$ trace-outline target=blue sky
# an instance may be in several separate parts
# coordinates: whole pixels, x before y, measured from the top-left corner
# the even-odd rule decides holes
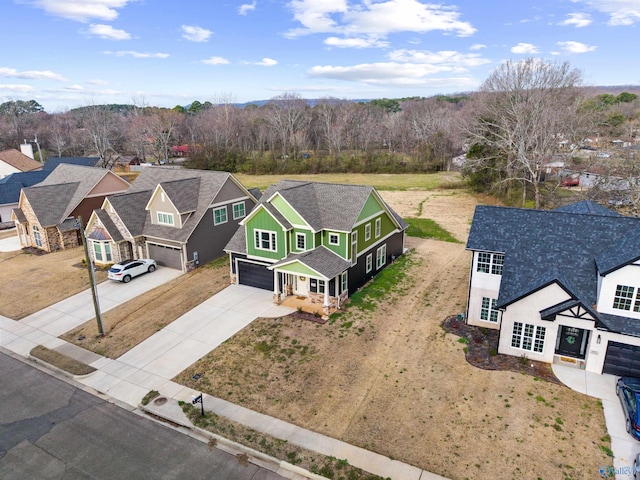
[[[50,113],[89,104],[132,103],[169,107],[197,100],[242,102],[268,99],[289,91],[307,98],[335,97],[349,99],[418,96],[474,91],[500,62],[533,57],[565,62],[583,71],[586,85],[640,85],[639,39],[640,0],[577,0],[529,1],[461,0],[444,3],[429,3],[418,0],[199,0],[0,0],[0,16],[3,26],[0,47],[0,101],[36,99]]]

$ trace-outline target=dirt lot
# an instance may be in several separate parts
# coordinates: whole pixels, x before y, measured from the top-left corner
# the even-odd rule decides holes
[[[70,249],[41,255],[32,254],[22,250],[14,252],[0,252],[0,315],[18,320],[55,303],[64,298],[68,297],[88,288],[90,284],[87,269],[78,267],[85,257],[83,247]],[[98,271],[95,278],[98,282],[106,280],[107,273]]]
[[[454,479],[475,478],[510,479],[588,479],[597,478],[599,466],[612,463],[604,454],[609,445],[600,403],[563,387],[531,376],[505,371],[486,371],[466,363],[463,343],[440,327],[445,317],[465,310],[470,255],[462,245],[429,240],[408,239],[412,251],[408,277],[401,281],[396,292],[374,311],[351,311],[324,325],[290,318],[258,320],[176,378],[180,383]],[[458,190],[442,191],[381,192],[383,196],[401,215],[431,218],[465,242],[477,199]],[[197,382],[191,378],[195,373],[204,374]]]

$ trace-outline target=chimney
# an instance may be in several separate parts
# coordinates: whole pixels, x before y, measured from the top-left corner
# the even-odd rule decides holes
[[[20,145],[20,149],[21,153],[27,156],[33,160],[34,160],[34,155],[32,145],[25,140],[23,144]]]

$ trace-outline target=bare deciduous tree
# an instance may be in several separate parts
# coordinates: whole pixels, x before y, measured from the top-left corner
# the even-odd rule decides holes
[[[574,133],[575,129],[571,127],[578,119],[578,104],[579,91],[577,87],[581,81],[581,72],[571,68],[568,63],[556,63],[531,58],[518,62],[509,61],[500,65],[481,86],[479,94],[474,98],[474,109],[473,122],[468,129],[469,138],[472,143],[484,145],[491,155],[479,160],[494,160],[498,158],[506,163],[507,181],[520,181],[523,186],[523,201],[526,196],[526,185],[533,187],[536,209],[541,205],[541,175],[544,163],[560,150],[560,142],[568,132]]]

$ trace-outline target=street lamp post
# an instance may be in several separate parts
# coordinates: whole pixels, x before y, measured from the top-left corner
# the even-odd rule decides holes
[[[78,216],[77,219],[77,225],[80,230],[88,269],[92,295],[97,324],[100,336],[104,336],[104,332],[101,315],[95,275],[94,264],[92,258],[89,253],[88,243],[82,221],[82,217]]]

